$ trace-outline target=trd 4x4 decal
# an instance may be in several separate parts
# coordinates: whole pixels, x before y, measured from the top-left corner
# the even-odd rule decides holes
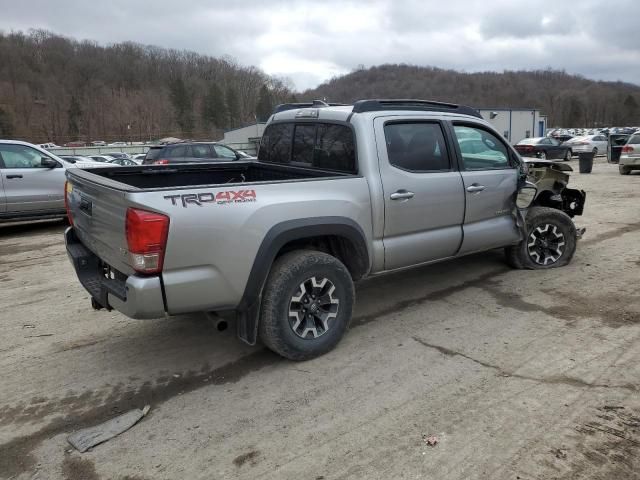
[[[207,203],[214,203],[220,205],[238,203],[255,202],[257,197],[255,190],[243,190],[233,191],[235,190],[221,191],[216,193],[210,192],[176,195],[172,195],[164,196],[164,198],[171,201],[173,205],[178,205],[179,201],[185,209],[189,204],[200,206]]]

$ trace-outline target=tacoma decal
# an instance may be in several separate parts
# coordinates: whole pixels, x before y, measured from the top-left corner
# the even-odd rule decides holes
[[[203,204],[212,203],[220,205],[240,203],[255,202],[257,197],[255,190],[229,190],[215,193],[209,192],[186,194],[167,195],[163,198],[171,201],[173,206],[181,203],[185,209],[188,205],[193,205],[202,206]]]

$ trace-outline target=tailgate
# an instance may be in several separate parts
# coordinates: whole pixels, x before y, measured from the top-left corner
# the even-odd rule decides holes
[[[128,265],[127,245],[125,227],[127,205],[125,197],[126,193],[112,186],[104,185],[100,176],[84,172],[78,174],[70,170],[67,174],[67,202],[73,221],[74,232],[80,241],[103,261],[115,269],[129,276],[135,271]]]

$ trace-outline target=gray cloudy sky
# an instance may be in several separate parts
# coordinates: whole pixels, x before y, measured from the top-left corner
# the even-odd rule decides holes
[[[590,78],[640,83],[640,33],[637,0],[524,1],[516,0],[371,0],[355,1],[333,0],[161,0],[147,1],[125,0],[0,0],[0,29],[5,31],[43,28],[72,37],[95,40],[103,44],[126,41],[190,50],[215,56],[230,55],[242,64],[259,66],[267,73],[291,78],[299,90],[312,87],[335,75],[349,72],[360,64],[368,66],[384,63],[407,63],[470,71],[558,67]]]

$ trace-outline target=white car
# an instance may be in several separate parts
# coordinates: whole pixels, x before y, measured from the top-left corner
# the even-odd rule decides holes
[[[39,144],[39,147],[47,150],[49,149],[56,148],[60,148],[59,146],[54,143],[46,143],[44,144]]]
[[[606,154],[608,142],[606,136],[599,134],[594,135],[590,135],[578,137],[575,137],[565,142],[565,145],[571,146],[571,151],[575,154],[590,152],[592,152],[596,155],[602,155]]]
[[[121,146],[125,146],[129,145],[125,142],[120,141],[116,142],[113,142],[108,144],[108,146],[118,146],[123,147]]]
[[[623,175],[628,175],[633,170],[640,170],[640,133],[636,133],[631,135],[622,149],[621,155],[619,161],[619,172]]]
[[[92,155],[88,157],[96,162],[105,163],[109,163],[116,158],[108,155]]]
[[[0,140],[0,222],[9,220],[14,221],[61,217],[65,215],[64,198],[65,174],[67,169],[82,168],[93,168],[114,165],[109,164],[103,165],[90,161],[74,160],[70,161],[55,155],[43,148],[26,142],[10,140]]]

